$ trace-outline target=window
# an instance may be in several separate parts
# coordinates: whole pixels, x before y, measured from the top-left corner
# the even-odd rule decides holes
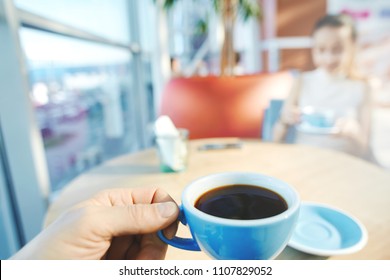
[[[23,27],[20,31],[22,45],[26,55],[29,73],[30,87],[30,97],[33,102],[38,123],[44,143],[52,190],[56,191],[80,173],[114,156],[136,150],[138,144],[132,98],[132,78],[131,71],[132,57],[129,51],[109,46],[71,38]]]
[[[50,178],[50,194],[59,190],[68,182],[80,173],[112,157],[137,150],[148,146],[148,133],[147,124],[154,121],[154,90],[152,84],[151,55],[144,51],[139,38],[140,18],[138,14],[141,0],[52,0],[0,0],[0,77],[1,107],[0,114],[4,144],[7,154],[7,181],[0,176],[1,198],[7,200],[7,205],[1,202],[0,217],[6,217],[18,234],[0,234],[0,244],[10,244],[9,249],[2,258],[10,254],[30,240],[41,230],[48,199],[47,170]],[[9,191],[15,197],[8,199],[3,190]],[[15,209],[16,219],[9,209]],[[4,229],[4,224],[0,224],[0,232]]]
[[[111,40],[126,43],[130,42],[130,33],[128,11],[128,0],[85,0],[81,1],[77,0],[15,0],[15,4],[18,8],[43,17],[50,20],[68,25],[72,27],[92,33]]]

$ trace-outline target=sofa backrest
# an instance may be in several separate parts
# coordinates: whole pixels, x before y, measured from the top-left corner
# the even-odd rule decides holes
[[[168,115],[177,127],[190,129],[190,139],[222,137],[259,138],[261,135],[264,111],[268,106],[270,100],[275,98],[284,99],[287,95],[291,87],[293,78],[289,72],[280,72],[278,73],[266,73],[251,75],[232,77],[220,77],[214,76],[185,78],[181,77],[173,79],[168,83],[163,92],[161,106],[160,115]]]

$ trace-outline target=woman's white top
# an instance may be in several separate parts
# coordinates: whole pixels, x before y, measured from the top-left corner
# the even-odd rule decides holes
[[[365,100],[366,88],[365,82],[357,80],[352,80],[345,77],[337,76],[339,77],[332,76],[323,70],[319,69],[313,71],[302,73],[300,93],[298,100],[298,106],[304,111],[309,109],[318,112],[322,112],[332,116],[334,120],[345,117],[354,118],[360,123],[359,118],[360,111]],[[312,131],[306,131],[303,129],[297,129],[296,138],[295,143],[333,149],[358,156],[365,157],[366,151],[362,152],[357,149],[356,144],[352,141],[343,137],[338,137],[334,134],[330,133],[316,133]]]

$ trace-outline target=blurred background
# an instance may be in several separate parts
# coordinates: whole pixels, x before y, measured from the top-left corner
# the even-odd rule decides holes
[[[37,234],[41,229],[47,207],[65,185],[78,175],[116,156],[141,150],[153,146],[153,123],[158,115],[164,88],[173,77],[216,76],[220,74],[221,51],[224,35],[220,16],[214,7],[216,0],[179,0],[175,1],[143,0],[0,0],[0,200],[1,210],[0,233],[0,259],[7,258]],[[328,13],[346,12],[355,18],[359,32],[359,65],[375,84],[375,103],[372,141],[375,154],[385,169],[390,167],[390,1],[378,0],[259,0],[260,16],[236,18],[234,29],[235,75],[314,69],[310,55],[312,27],[316,20]]]

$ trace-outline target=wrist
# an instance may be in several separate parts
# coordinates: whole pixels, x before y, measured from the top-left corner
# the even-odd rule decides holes
[[[280,126],[286,127],[290,125],[289,123],[282,118],[279,118],[278,123]]]

